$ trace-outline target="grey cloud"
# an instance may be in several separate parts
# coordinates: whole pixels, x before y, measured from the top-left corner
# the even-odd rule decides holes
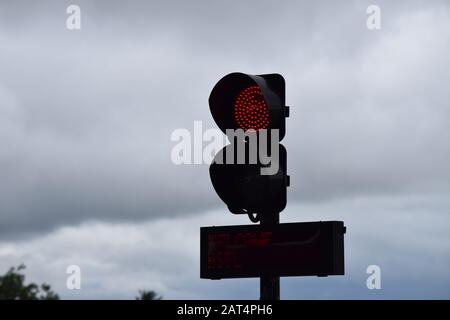
[[[168,299],[258,299],[258,279],[248,279],[213,281],[199,279],[199,226],[217,224],[222,225],[247,223],[245,217],[236,217],[218,210],[192,216],[158,219],[143,223],[86,223],[77,227],[64,227],[29,241],[1,241],[0,246],[0,271],[5,270],[11,265],[23,262],[27,264],[29,280],[38,279],[49,282],[64,299],[132,299],[138,290],[143,288],[156,290]],[[448,207],[450,201],[445,196],[421,196],[412,201],[410,197],[365,198],[349,200],[341,200],[326,204],[300,205],[291,206],[282,216],[283,221],[314,221],[322,219],[345,219],[347,228],[346,241],[346,276],[322,278],[310,277],[282,278],[282,298],[287,299],[382,299],[429,298],[446,299],[450,296],[449,285],[450,277],[447,266],[450,261],[450,240],[448,232],[449,220],[444,208]],[[65,287],[67,265],[78,264],[82,272],[82,291],[70,291]],[[366,268],[370,265],[379,265],[382,272],[382,290],[368,290],[366,286]],[[429,215],[430,202],[436,214]]]
[[[83,28],[79,33],[65,30],[65,2],[42,2],[38,5],[21,2],[2,7],[0,66],[0,230],[3,237],[96,219],[130,221],[196,213],[216,207],[226,210],[210,186],[207,166],[175,166],[170,162],[171,132],[178,127],[192,128],[194,120],[204,120],[204,127],[215,127],[206,104],[213,83],[226,73],[238,70],[254,73],[279,72],[286,77],[288,102],[292,107],[285,144],[288,148],[292,186],[289,191],[289,201],[325,202],[331,199],[375,195],[449,191],[449,95],[444,83],[448,82],[448,6],[441,2],[379,3],[383,10],[383,30],[373,34],[365,28],[365,3],[342,5],[329,2],[319,5],[308,2],[236,2],[133,2],[129,6],[119,2],[81,1]],[[261,23],[268,18],[274,23]]]

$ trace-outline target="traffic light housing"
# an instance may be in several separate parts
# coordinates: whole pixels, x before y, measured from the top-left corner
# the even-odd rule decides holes
[[[279,143],[285,135],[285,119],[288,115],[288,108],[285,104],[285,80],[280,74],[250,75],[239,73],[231,73],[220,80],[212,90],[209,100],[210,109],[213,117],[218,126],[230,138],[230,144],[223,148],[215,157],[210,167],[210,174],[212,183],[218,195],[226,204],[231,212],[237,214],[268,214],[281,212],[286,207],[286,189],[289,184],[289,178],[286,171],[287,167],[287,160],[286,149]],[[264,162],[260,159],[262,145],[266,145],[271,164]],[[238,161],[239,143],[243,144],[245,152],[244,163]],[[271,174],[262,174],[262,170],[270,166],[274,166],[278,169]],[[230,131],[234,132],[240,129],[247,134],[241,138],[230,135]],[[275,144],[271,143],[271,138],[275,137],[273,129],[278,131],[278,138]],[[256,148],[252,148],[252,135],[256,140]],[[226,157],[232,153],[232,163]],[[251,157],[255,155],[256,161],[250,162]]]
[[[222,78],[214,87],[209,98],[210,110],[215,121],[221,130],[226,134],[226,129],[242,129],[246,132],[249,128],[257,131],[261,129],[279,129],[279,140],[281,141],[285,134],[285,119],[288,115],[289,111],[285,104],[285,80],[280,74],[251,75],[240,73],[231,73]],[[260,102],[259,105],[252,104],[252,102]]]

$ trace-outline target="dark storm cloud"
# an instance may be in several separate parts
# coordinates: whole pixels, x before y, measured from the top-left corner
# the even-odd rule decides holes
[[[125,4],[119,1],[78,1],[82,11],[82,30],[72,32],[65,29],[66,7],[74,2],[49,1],[37,3],[19,1],[0,5],[0,234],[34,231],[94,219],[137,220],[169,215],[190,214],[216,207],[225,208],[212,190],[206,165],[174,166],[170,159],[172,130],[179,128],[193,129],[193,120],[203,120],[205,128],[215,127],[206,104],[212,86],[224,74],[238,70],[253,73],[280,72],[286,77],[288,103],[293,106],[286,140],[292,184],[289,200],[320,201],[342,197],[449,190],[450,172],[447,162],[450,157],[449,94],[444,84],[449,82],[449,8],[442,2],[381,3],[383,23],[381,31],[371,32],[365,28],[367,2],[357,2],[344,5],[335,3],[252,1],[136,1]]]

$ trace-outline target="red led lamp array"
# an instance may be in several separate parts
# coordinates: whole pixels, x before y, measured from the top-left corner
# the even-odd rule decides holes
[[[249,130],[253,130],[257,131],[261,129],[266,129],[269,125],[269,111],[260,88],[257,86],[251,86],[241,91],[237,97],[234,106],[234,118],[237,126],[245,131]]]

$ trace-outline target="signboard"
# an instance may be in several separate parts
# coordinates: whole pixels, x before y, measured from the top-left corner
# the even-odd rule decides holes
[[[317,276],[344,275],[344,238],[345,228],[342,221],[327,221],[324,222],[288,223],[271,226],[251,225],[208,227],[201,227],[201,266],[200,274],[201,278],[214,279],[271,276]]]

